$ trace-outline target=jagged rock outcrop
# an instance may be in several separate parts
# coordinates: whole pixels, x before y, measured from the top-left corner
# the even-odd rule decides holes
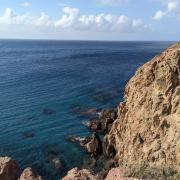
[[[25,169],[21,175],[21,173],[20,169],[18,165],[15,160],[14,160],[9,157],[0,157],[0,180],[42,180],[41,176],[40,176],[31,169],[33,168],[29,168],[31,167]]]
[[[20,169],[18,165],[15,160],[12,159],[8,157],[0,157],[0,180],[17,180],[20,174]]]
[[[117,112],[113,109],[105,109],[101,111],[101,115],[100,115],[99,119],[91,120],[87,121],[86,125],[93,131],[97,132],[99,131],[103,131],[105,134],[109,132],[111,128],[112,124],[117,117]]]
[[[43,180],[41,176],[40,176],[35,172],[34,172],[32,168],[29,167],[25,169],[21,175],[19,180]]]
[[[68,172],[67,177],[66,175],[63,179],[62,177],[62,180],[98,180],[98,178],[92,174],[89,170],[86,169],[78,170],[78,168],[74,168],[72,169]]]
[[[141,67],[138,70],[126,86],[124,100],[119,106],[118,111],[118,118],[113,124],[109,134],[106,135],[104,139],[104,153],[107,155],[113,155],[119,160],[119,164],[141,164],[145,163],[150,165],[163,166],[169,166],[180,170],[180,43],[177,43],[163,52]]]
[[[95,131],[92,135],[84,138],[82,138],[75,136],[70,136],[66,137],[66,140],[70,141],[74,143],[77,143],[91,155],[91,157],[96,157],[102,154],[102,142],[99,136]]]

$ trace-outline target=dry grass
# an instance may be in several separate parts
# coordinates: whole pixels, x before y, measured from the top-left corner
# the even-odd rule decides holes
[[[180,173],[170,168],[164,168],[152,167],[145,165],[140,165],[136,166],[132,165],[127,168],[125,175],[127,177],[132,177],[140,179],[153,180],[180,180]]]

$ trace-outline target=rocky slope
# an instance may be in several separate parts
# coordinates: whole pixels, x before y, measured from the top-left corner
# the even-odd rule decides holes
[[[180,170],[180,43],[177,43],[163,52],[141,67],[138,70],[126,86],[125,90],[124,101],[118,106],[118,119],[114,122],[110,131],[104,138],[104,153],[108,156],[112,150],[117,152],[114,158],[118,160],[119,165],[134,164],[148,164],[154,166],[166,166]]]
[[[179,177],[178,171],[180,171],[180,43],[177,43],[163,52],[141,67],[138,70],[126,86],[125,91],[124,100],[118,107],[117,118],[112,110],[102,114],[104,115],[98,120],[89,121],[87,124],[92,131],[103,131],[105,134],[103,141],[102,148],[104,157],[110,158],[109,165],[120,166],[117,168],[111,169],[105,179],[107,180],[114,179],[133,179],[125,177],[125,173],[127,170],[128,177],[136,177],[140,179],[166,179],[170,178],[178,179]],[[67,175],[66,178],[73,176]]]

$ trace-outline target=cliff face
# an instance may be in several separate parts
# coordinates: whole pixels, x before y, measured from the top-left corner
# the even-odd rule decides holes
[[[119,162],[119,165],[130,164],[142,164],[144,163],[158,166],[158,165],[175,167],[176,169],[180,170],[180,43],[174,45],[138,69],[136,73],[128,83],[125,89],[124,101],[119,105],[118,112],[118,118],[113,124],[110,132],[106,135],[104,139],[105,153],[110,154],[111,149],[116,150],[116,158]]]

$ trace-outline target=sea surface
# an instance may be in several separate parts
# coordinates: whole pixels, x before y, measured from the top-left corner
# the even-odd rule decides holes
[[[84,41],[57,41],[23,40],[0,40],[0,156],[10,156],[17,160],[22,169],[28,166],[32,167],[47,180],[58,180],[70,169],[77,166],[81,167],[87,162],[87,155],[80,147],[66,140],[68,135],[76,135],[82,137],[86,136],[90,133],[87,128],[82,123],[96,115],[87,112],[97,110],[97,113],[102,108],[116,107],[123,98],[123,93],[125,85],[135,72],[137,68],[146,62],[172,44],[174,42],[106,42]],[[53,158],[60,159],[63,167],[59,169],[52,162]]]

